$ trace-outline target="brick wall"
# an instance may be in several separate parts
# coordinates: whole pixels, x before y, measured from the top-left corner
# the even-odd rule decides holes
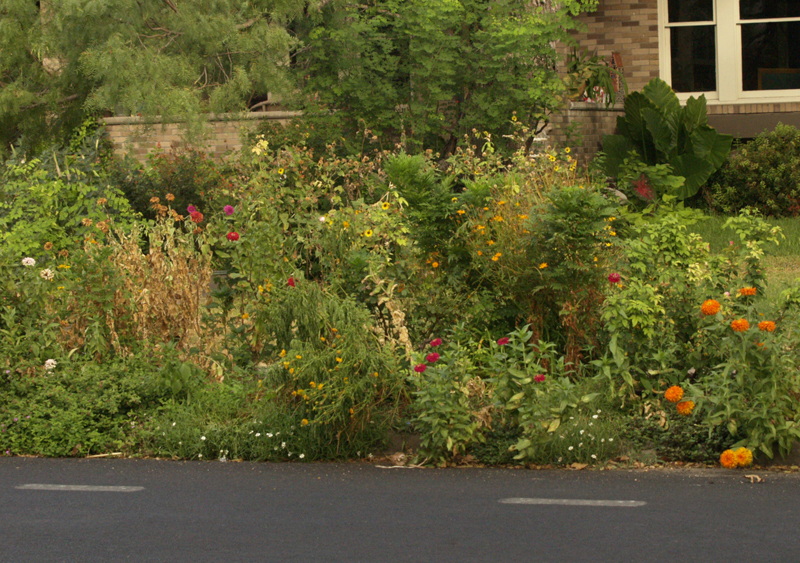
[[[617,116],[625,114],[622,107],[616,107],[606,108],[604,104],[600,104],[584,102],[572,102],[569,109],[559,114],[552,116],[551,120],[549,137],[556,143],[563,146],[569,144],[573,156],[577,159],[579,166],[586,166],[600,149],[603,135],[615,133]]]
[[[242,145],[242,131],[257,127],[262,120],[273,120],[284,124],[300,113],[281,111],[268,111],[245,114],[222,114],[211,116],[204,126],[203,134],[190,145],[184,140],[184,126],[179,123],[163,123],[156,121],[147,121],[138,117],[112,117],[103,119],[107,134],[113,144],[115,153],[121,156],[127,154],[140,161],[144,161],[147,154],[158,148],[166,150],[191,146],[217,157],[223,157],[226,153],[240,149]]]

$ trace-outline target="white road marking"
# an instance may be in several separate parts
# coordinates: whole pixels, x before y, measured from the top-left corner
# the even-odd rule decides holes
[[[645,501],[617,500],[594,500],[572,499],[525,498],[509,498],[498,501],[504,504],[523,504],[546,505],[584,506],[622,507],[637,507],[646,505]]]
[[[35,490],[60,491],[72,491],[95,492],[124,492],[129,493],[143,490],[145,487],[133,486],[102,486],[80,485],[36,484],[26,484],[15,487],[16,489]]]

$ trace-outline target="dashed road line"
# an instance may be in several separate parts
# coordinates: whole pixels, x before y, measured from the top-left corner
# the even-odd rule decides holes
[[[123,492],[128,493],[140,491],[145,487],[135,486],[104,486],[82,485],[69,485],[47,484],[25,484],[14,487],[17,489],[32,490],[59,491],[103,492]]]
[[[645,501],[622,500],[599,500],[577,499],[560,499],[538,498],[509,498],[498,501],[504,504],[521,504],[544,505],[582,506],[620,507],[638,507],[646,505]]]

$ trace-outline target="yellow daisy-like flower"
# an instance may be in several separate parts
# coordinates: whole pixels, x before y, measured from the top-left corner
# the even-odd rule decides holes
[[[498,252],[493,256],[491,260],[496,262],[496,260],[497,262],[502,255],[502,254]]]
[[[505,205],[506,203],[506,201],[505,200],[501,200],[496,203],[499,205]]]
[[[243,321],[244,320],[249,319],[250,315],[248,313],[244,313],[242,316]]]
[[[570,147],[566,147],[564,150],[565,153],[569,154],[571,151]]]
[[[453,197],[452,199],[451,197],[451,202],[455,202],[454,203],[458,201],[458,197]]]
[[[301,422],[301,426],[305,426],[309,424],[309,421],[306,419],[302,419]]]
[[[313,381],[311,381],[309,385],[310,385],[311,388],[315,388],[316,387],[316,383]]]
[[[731,469],[737,467],[738,463],[737,462],[736,456],[733,450],[725,450],[720,457],[720,463],[723,467]]]
[[[736,460],[737,466],[742,467],[746,467],[752,464],[753,460],[753,453],[749,449],[744,447],[740,447],[733,452]]]
[[[285,174],[284,173],[284,169],[283,168],[279,168],[278,170],[278,174],[281,175]]]
[[[259,294],[263,294],[264,290],[264,288],[261,284],[260,286],[259,284],[258,289]]]
[[[342,358],[338,357],[336,357],[336,361],[337,363],[341,363],[343,360]]]
[[[320,340],[323,342],[327,341],[326,340],[326,338],[324,337],[320,337]]]
[[[559,166],[555,166],[554,169],[555,171],[559,171]]]
[[[539,264],[538,268],[541,270],[542,269],[544,269],[548,267],[548,264],[546,262],[542,262],[544,263]]]
[[[548,157],[551,162],[555,162],[556,161],[556,157],[553,155],[549,155]]]
[[[282,349],[279,355],[282,358],[286,356],[286,352],[285,349]]]
[[[433,268],[437,268],[439,267],[439,263],[435,261],[434,262],[433,261],[431,265]]]
[[[365,233],[363,233],[365,237],[370,237],[373,235],[373,231],[370,229],[367,230],[363,232]]]
[[[460,208],[457,212],[458,215],[462,215],[466,213],[465,210],[461,209]]]
[[[515,122],[517,121],[517,117],[515,115],[511,117],[511,120]]]
[[[477,252],[478,256],[482,256],[482,251],[478,250]]]
[[[302,360],[302,356],[300,355],[296,355],[296,359],[300,360],[301,358]]]
[[[290,374],[293,374],[295,370],[293,369],[295,368],[290,368],[289,371]]]
[[[343,225],[344,228],[349,228],[350,225],[348,221],[343,221],[342,225]]]
[[[682,415],[687,416],[691,414],[695,406],[695,402],[686,400],[688,401],[683,401],[679,402],[676,406],[677,412]]]
[[[487,241],[487,245],[493,245],[496,243],[491,239]]]
[[[383,202],[381,206],[382,209],[384,210],[388,210],[390,206],[389,202]]]
[[[684,392],[682,388],[678,386],[674,385],[669,388],[665,393],[665,399],[673,403],[677,403],[683,398]]]

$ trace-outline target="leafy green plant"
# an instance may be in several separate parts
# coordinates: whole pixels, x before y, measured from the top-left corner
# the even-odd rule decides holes
[[[701,95],[699,99],[691,97],[682,108],[674,91],[662,79],[654,78],[641,91],[632,93],[625,98],[625,117],[619,117],[617,123],[618,135],[606,135],[603,139],[603,168],[607,175],[613,178],[619,178],[624,159],[635,158],[649,166],[668,163],[673,174],[685,179],[680,187],[671,186],[669,193],[682,200],[692,197],[708,179],[724,162],[731,148],[732,140],[731,135],[721,135],[708,125],[705,96]],[[639,179],[642,184],[635,189],[641,190],[652,189],[644,172]],[[632,186],[620,185],[624,190],[630,190]]]
[[[777,217],[796,216],[800,213],[800,142],[800,131],[794,126],[778,124],[774,130],[759,134],[755,139],[736,147],[724,164],[709,180],[703,189],[703,196],[711,209],[726,214],[738,213],[744,207],[753,207],[765,215]]]

